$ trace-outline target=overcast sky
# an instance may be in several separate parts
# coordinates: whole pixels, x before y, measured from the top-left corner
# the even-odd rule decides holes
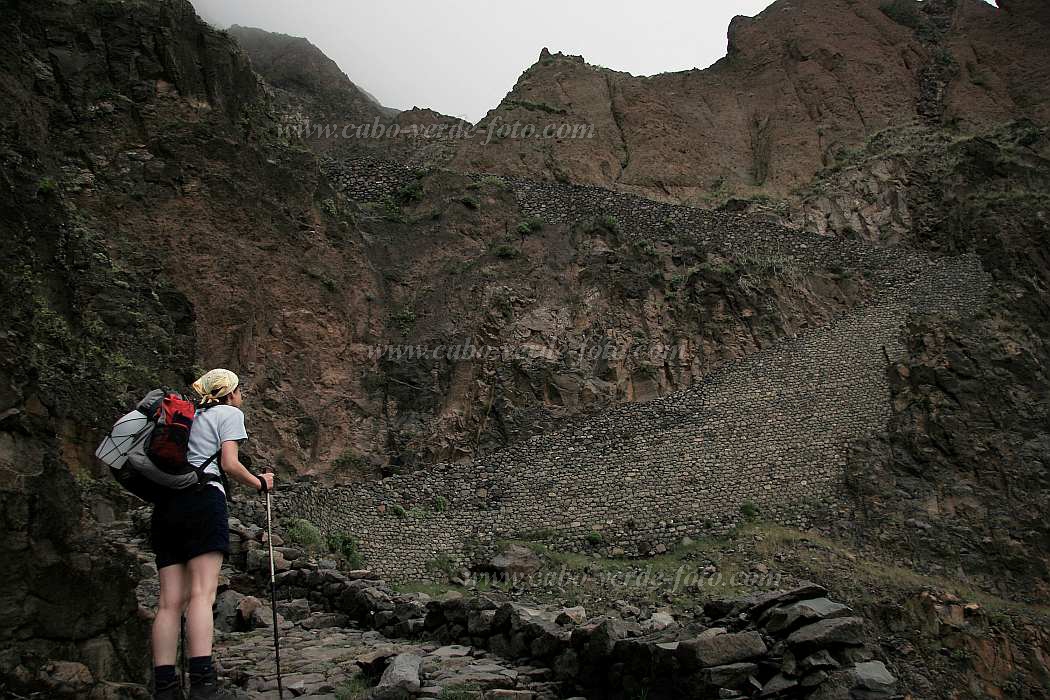
[[[350,79],[376,96],[383,105],[403,109],[418,105],[476,122],[501,101],[523,71],[537,60],[541,48],[582,55],[591,63],[640,75],[706,67],[726,54],[728,24],[735,14],[753,16],[772,3],[768,0],[646,0],[533,0],[527,3],[468,0],[404,0],[394,3],[377,0],[190,0],[204,19],[222,28],[238,24],[307,38],[337,63]]]
[[[307,38],[338,64],[354,82],[377,97],[382,104],[404,110],[418,105],[476,122],[501,101],[523,71],[537,60],[541,48],[581,55],[590,63],[639,75],[707,67],[726,54],[728,24],[734,15],[753,16],[771,4],[771,0],[537,0],[526,2],[462,0],[404,0],[394,3],[381,0],[190,0],[204,19],[222,28],[238,24]]]

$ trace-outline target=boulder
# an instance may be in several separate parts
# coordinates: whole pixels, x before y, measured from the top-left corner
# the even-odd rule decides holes
[[[273,612],[269,606],[261,606],[253,610],[249,623],[250,628],[257,629],[272,629],[274,623]],[[282,616],[278,612],[277,619],[278,627],[283,629],[290,625],[286,622]]]
[[[767,632],[772,635],[779,635],[786,634],[801,626],[819,620],[846,616],[852,613],[850,608],[843,604],[832,601],[824,597],[802,601],[770,609],[762,618],[762,625]]]
[[[571,634],[570,630],[547,620],[536,620],[530,627],[530,631],[534,634],[530,643],[529,650],[531,656],[540,659],[546,659],[553,658],[570,646]]]
[[[663,630],[676,625],[677,624],[673,616],[666,612],[655,612],[649,619],[641,622],[641,629],[645,632],[651,632]]]
[[[249,571],[259,573],[269,574],[269,552],[268,548],[259,548],[257,549],[249,549],[247,552],[246,567]],[[274,566],[275,572],[281,572],[288,571],[291,567],[291,565],[280,551],[274,550]]]
[[[508,577],[515,576],[519,577],[534,574],[542,568],[542,561],[537,554],[527,547],[516,544],[511,544],[498,554],[489,560],[488,565],[491,570]]]
[[[774,606],[781,606],[803,600],[819,598],[825,596],[828,591],[820,585],[809,583],[805,583],[793,589],[758,593],[753,594],[735,602],[733,607],[736,611],[748,613],[753,619],[757,619],[763,612]],[[708,607],[705,603],[705,613]]]
[[[275,542],[274,550],[275,560],[275,566],[276,568],[277,555],[280,554],[286,561],[294,561],[303,557],[303,553],[301,549],[292,547],[282,546],[278,547]]]
[[[850,693],[851,698],[858,700],[880,700],[895,697],[897,680],[881,661],[868,661],[855,664],[852,670],[855,681]]]
[[[582,606],[577,606],[563,609],[556,617],[555,622],[560,625],[573,625],[585,623],[587,619],[585,610]]]
[[[372,650],[359,656],[354,659],[354,663],[361,669],[364,674],[373,677],[379,676],[386,669],[389,664],[391,659],[398,654],[392,647],[381,647]]]
[[[750,678],[758,672],[757,664],[746,662],[741,662],[708,668],[703,671],[702,677],[705,683],[717,687],[738,690],[748,687]]]
[[[231,588],[219,594],[216,598],[215,605],[214,624],[216,629],[223,632],[229,632],[238,631],[239,605],[244,596]]]
[[[496,610],[469,610],[467,618],[467,629],[469,634],[473,636],[487,636],[491,634],[493,624],[493,620],[496,614]]]
[[[272,541],[274,546],[277,547],[284,545],[284,540],[281,536],[277,534],[272,534]],[[264,531],[261,536],[261,541],[264,543],[268,542],[269,538],[268,534]]]
[[[427,609],[424,602],[416,599],[403,600],[395,601],[393,612],[394,612],[394,618],[398,621],[405,621],[413,619],[421,619],[425,617]]]
[[[863,646],[864,636],[863,620],[858,617],[843,617],[832,619],[822,620],[805,626],[797,630],[787,637],[787,642],[797,656],[805,656],[820,649],[835,646]]]
[[[305,599],[296,599],[289,601],[282,601],[278,603],[278,612],[286,619],[292,621],[298,621],[303,620],[309,616],[311,612],[309,602]]]
[[[573,647],[579,651],[581,657],[590,661],[603,658],[611,652],[616,641],[627,637],[627,627],[622,621],[611,618],[604,618],[598,621],[579,626],[572,630],[570,639]]]
[[[806,673],[815,670],[837,669],[840,665],[827,649],[822,649],[804,658],[799,662],[798,666],[802,673]]]
[[[377,685],[375,690],[385,691],[389,689],[395,689],[413,693],[421,689],[420,673],[422,664],[422,658],[416,654],[403,653],[394,657],[390,662]]]
[[[761,689],[760,697],[769,697],[784,693],[798,686],[798,681],[788,677],[782,673],[775,676],[764,684]]]
[[[244,596],[239,601],[237,605],[237,623],[238,628],[246,630],[252,628],[252,620],[254,612],[263,606],[263,602],[253,596]]]
[[[705,630],[698,635],[697,639],[708,639],[728,632],[727,628],[721,627],[713,627]]]
[[[767,653],[767,647],[759,633],[752,631],[739,633],[726,633],[705,638],[682,641],[679,647],[679,657],[692,655],[701,667],[723,666],[759,657]]]
[[[94,683],[94,678],[86,665],[80,663],[65,661],[53,661],[48,663],[38,672],[41,682],[58,695],[77,695],[84,694]]]

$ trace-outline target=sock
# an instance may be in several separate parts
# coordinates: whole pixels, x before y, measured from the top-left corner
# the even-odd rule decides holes
[[[154,666],[155,687],[160,688],[165,688],[176,683],[177,679],[176,669],[174,665]]]
[[[214,674],[213,664],[211,656],[203,656],[199,657],[191,657],[189,660],[189,672],[191,676],[200,677],[206,677]]]

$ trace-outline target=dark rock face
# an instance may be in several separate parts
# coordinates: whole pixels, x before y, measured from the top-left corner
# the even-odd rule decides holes
[[[929,575],[948,575],[1020,604],[1045,605],[1050,588],[1047,514],[1050,503],[1048,416],[1043,398],[1050,389],[1048,378],[1047,218],[1050,211],[1050,144],[1045,127],[1022,119],[969,138],[926,128],[891,130],[874,139],[855,163],[818,177],[805,196],[799,226],[947,254],[974,249],[993,278],[992,294],[972,318],[951,320],[934,313],[918,317],[905,329],[906,356],[888,368],[892,415],[880,436],[854,444],[845,480],[854,500],[855,521],[845,535],[867,550],[891,554],[900,566]],[[881,606],[884,627],[902,633],[919,652],[902,675],[917,690],[930,687],[932,677],[959,678],[958,683],[990,695],[1040,684],[1046,675],[1046,638],[1039,624],[1008,623],[995,631],[958,632],[951,620],[966,620],[962,604],[941,603],[925,592]],[[972,661],[963,666],[942,660],[939,650],[945,639]],[[987,660],[1008,650],[1009,661],[999,666]],[[931,629],[936,636],[930,645],[921,640]]]
[[[110,543],[83,514],[78,489],[67,466],[61,461],[51,425],[53,415],[9,415],[0,432],[0,510],[3,514],[3,535],[0,539],[0,552],[5,562],[5,584],[0,589],[0,609],[5,621],[0,636],[0,684],[16,692],[86,693],[97,681],[146,682],[149,667],[147,622],[138,616],[135,589],[138,574],[130,557]],[[11,374],[0,370],[4,387],[11,387]],[[83,670],[68,674],[72,664],[83,664]],[[54,666],[59,660],[67,666]]]
[[[942,253],[965,249],[976,250],[996,284],[985,309],[970,319],[949,320],[934,314],[918,318],[907,328],[907,356],[890,369],[893,414],[882,437],[856,445],[849,471],[849,485],[857,500],[864,540],[900,552],[899,544],[907,540],[907,556],[920,570],[960,572],[1008,597],[1044,603],[1050,594],[1050,533],[1045,516],[1050,500],[1048,413],[1042,397],[1050,390],[1046,287],[1050,262],[1046,254],[1050,143],[1045,130],[1029,122],[1017,122],[976,138],[936,147],[935,135],[887,135],[904,169],[898,188],[910,226],[904,242]],[[877,152],[846,178],[868,178],[886,162]]]
[[[63,197],[53,174],[65,167],[70,191],[90,186],[94,175],[80,167],[98,142],[119,138],[120,128],[108,133],[96,121],[105,113],[123,125],[143,120],[154,105],[178,94],[226,122],[239,119],[245,106],[256,97],[258,83],[244,56],[229,50],[229,42],[200,24],[187,1],[156,3],[9,3],[3,16],[4,47],[0,51],[0,100],[13,114],[0,131],[0,236],[4,241],[0,257],[0,503],[4,533],[0,543],[6,567],[0,602],[4,623],[0,635],[0,687],[21,694],[86,697],[91,692],[133,696],[135,691],[113,683],[145,683],[149,676],[148,618],[139,614],[135,593],[139,569],[125,550],[111,542],[85,510],[110,521],[127,502],[106,480],[93,484],[83,499],[80,485],[101,471],[91,456],[98,436],[145,385],[181,385],[190,374],[195,345],[192,308],[186,298],[158,278],[152,266],[126,260],[116,264],[98,222]],[[143,176],[159,182],[177,176],[172,166],[135,160],[140,152],[133,150],[126,163],[139,162]]]

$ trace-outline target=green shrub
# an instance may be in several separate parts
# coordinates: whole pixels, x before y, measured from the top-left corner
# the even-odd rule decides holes
[[[440,496],[436,496],[433,501],[433,509],[437,512],[441,513],[447,511],[447,501],[444,497]]]
[[[500,244],[494,248],[493,253],[497,258],[507,260],[514,259],[520,256],[521,254],[519,250],[513,246],[506,244]]]
[[[510,189],[508,183],[498,176],[489,175],[484,177],[479,181],[479,185],[493,188],[502,191],[506,191]]]
[[[391,320],[399,326],[403,332],[407,332],[416,321],[416,316],[413,310],[406,307],[391,315]]]
[[[417,181],[406,185],[397,190],[394,196],[395,201],[399,204],[403,205],[409,203],[419,201],[423,198],[424,194],[423,184]]]
[[[747,501],[740,505],[740,513],[748,520],[754,520],[759,515],[760,511],[757,505],[750,501]]]
[[[551,114],[565,114],[569,111],[564,108],[554,106],[544,103],[535,102],[527,100],[509,100],[504,104],[508,107],[519,107],[531,111],[539,111]]]
[[[382,219],[397,223],[405,223],[406,219],[399,203],[394,197],[386,196],[379,204],[379,212]]]
[[[459,200],[463,205],[472,210],[476,210],[480,209],[480,202],[478,198],[471,195],[466,195]]]
[[[529,217],[529,218],[519,223],[517,227],[517,232],[521,235],[528,235],[539,231],[543,229],[545,225],[544,221],[538,217]]]
[[[595,546],[599,545],[603,542],[603,538],[600,532],[592,531],[585,537],[588,543]]]
[[[407,513],[404,507],[398,504],[392,504],[390,507],[390,512],[399,518],[403,518],[407,517]]]
[[[56,181],[48,175],[39,180],[37,187],[38,193],[44,195],[48,195],[54,193],[57,189],[58,186]]]
[[[294,519],[286,529],[286,534],[291,542],[305,548],[313,551],[319,549],[323,543],[321,532],[314,524],[305,519]]]
[[[457,573],[457,567],[449,555],[443,553],[438,555],[432,559],[428,560],[424,563],[424,568],[428,571],[443,574],[450,578]]]
[[[338,457],[333,460],[332,466],[342,471],[347,471],[361,468],[365,465],[364,461],[356,451],[352,449],[347,449]]]
[[[339,215],[339,210],[335,201],[331,198],[327,198],[322,203],[321,208],[323,212],[336,219]]]
[[[326,544],[328,549],[331,553],[341,557],[345,562],[349,568],[354,569],[362,568],[363,560],[358,548],[358,544],[357,540],[350,536],[342,534],[331,534],[326,539]]]

